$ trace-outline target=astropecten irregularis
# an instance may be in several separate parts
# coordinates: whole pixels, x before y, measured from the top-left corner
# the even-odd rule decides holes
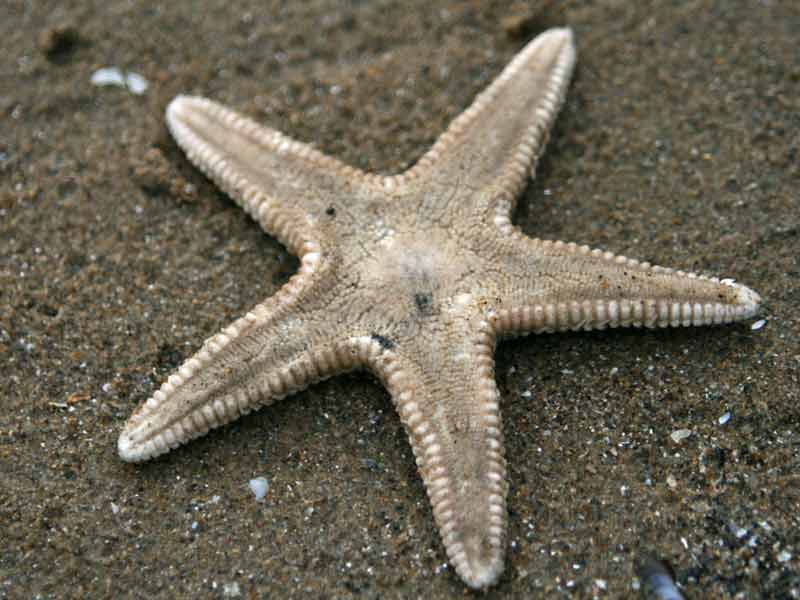
[[[301,261],[299,271],[275,294],[210,339],[132,414],[119,439],[119,454],[127,462],[152,458],[223,424],[328,377],[358,368],[370,370],[386,387],[407,432],[450,563],[468,586],[479,589],[494,584],[503,570],[507,524],[506,466],[493,355],[498,339],[522,334],[624,327],[663,327],[728,323],[755,316],[761,299],[753,290],[731,281],[656,266],[577,244],[529,238],[511,223],[515,203],[533,170],[564,97],[575,61],[572,32],[553,28],[532,40],[411,169],[394,176],[367,174],[204,98],[179,96],[167,108],[167,126],[190,160]]]

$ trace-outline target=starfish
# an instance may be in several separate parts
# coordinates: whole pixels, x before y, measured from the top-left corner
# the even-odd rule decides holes
[[[449,561],[468,587],[484,588],[495,583],[503,570],[507,524],[507,480],[493,353],[498,339],[525,334],[631,326],[648,328],[726,323],[753,317],[761,299],[753,290],[733,282],[657,266],[572,243],[529,238],[511,223],[515,202],[546,143],[549,129],[563,101],[576,57],[570,29],[552,29],[531,41],[411,169],[394,176],[367,174],[204,98],[177,96],[166,109],[167,126],[187,157],[272,235],[300,258],[300,270],[275,294],[211,338],[131,415],[118,441],[119,454],[125,461],[142,461],[161,454],[212,429],[331,376],[359,368],[371,370],[387,388],[408,435]]]

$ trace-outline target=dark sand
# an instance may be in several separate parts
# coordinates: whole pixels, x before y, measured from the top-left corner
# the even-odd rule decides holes
[[[0,31],[0,598],[156,597],[331,598],[442,598],[470,596],[447,564],[403,429],[384,390],[367,374],[330,380],[144,466],[124,464],[116,456],[116,437],[132,409],[209,336],[283,285],[298,263],[188,163],[165,131],[162,109],[180,91],[208,95],[363,169],[395,172],[413,163],[531,36],[553,25],[575,29],[579,56],[576,76],[535,182],[522,197],[517,222],[531,235],[583,242],[661,264],[737,278],[761,292],[768,325],[650,332],[633,330],[525,338],[501,345],[496,356],[510,466],[510,526],[506,572],[487,598],[637,596],[634,563],[646,551],[668,560],[690,598],[800,598],[799,286],[800,4],[788,0],[664,2],[334,2],[249,2],[237,0],[163,3],[10,0],[1,4]],[[130,69],[150,81],[145,95],[90,85],[91,74],[104,65]],[[263,474],[271,485],[265,502],[256,504],[246,482]],[[669,435],[683,428],[693,434],[678,444]]]

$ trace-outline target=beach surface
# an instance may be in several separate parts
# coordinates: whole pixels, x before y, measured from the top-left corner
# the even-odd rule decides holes
[[[583,243],[658,264],[736,279],[762,294],[764,324],[654,331],[622,330],[527,337],[501,344],[495,358],[509,465],[509,528],[506,569],[499,583],[481,598],[640,598],[636,563],[649,554],[670,564],[681,589],[691,598],[800,598],[800,49],[800,3],[784,1],[586,2],[431,1],[377,2],[204,0],[161,3],[87,0],[9,2],[0,11],[0,250],[0,598],[457,598],[473,596],[448,565],[404,430],[386,392],[370,374],[356,373],[328,380],[144,465],[125,464],[117,457],[116,440],[130,412],[208,338],[285,284],[299,263],[186,161],[164,127],[164,108],[180,92],[208,96],[363,170],[393,173],[411,166],[530,38],[553,26],[573,27],[578,53],[575,76],[536,177],[520,199],[515,221],[528,235]],[[247,482],[264,476],[270,487],[258,503]]]

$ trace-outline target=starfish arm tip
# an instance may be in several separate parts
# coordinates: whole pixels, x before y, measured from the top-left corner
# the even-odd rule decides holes
[[[180,118],[181,114],[185,112],[188,109],[190,102],[195,98],[187,95],[178,95],[173,98],[168,105],[165,112],[168,123],[176,120]]]
[[[487,563],[483,563],[464,565],[457,565],[456,570],[468,587],[474,590],[481,590],[495,585],[503,571],[504,565],[502,559],[492,561]]]
[[[127,425],[118,438],[117,446],[119,457],[126,462],[138,462],[143,460],[140,450],[137,447]]]
[[[557,28],[553,28],[545,32],[545,34],[550,36],[559,37],[566,41],[572,42],[573,38],[573,30],[569,27],[559,27]]]
[[[148,423],[147,418],[143,419],[134,414],[125,425],[117,441],[117,449],[120,459],[125,462],[134,463],[145,462],[168,451],[177,444],[170,445],[162,434],[153,435],[151,431],[152,425]]]
[[[546,31],[534,39],[534,43],[559,45],[564,49],[568,51],[574,61],[575,47],[573,30],[568,27],[562,27],[560,28],[553,28]]]
[[[733,287],[736,293],[736,304],[741,312],[741,319],[748,319],[758,314],[761,306],[761,298],[759,294],[747,286],[735,283],[731,280],[723,280],[724,283]]]
[[[125,462],[134,463],[145,462],[163,454],[198,435],[194,434],[179,442],[169,441],[169,434],[159,434],[153,435],[149,433],[149,427],[147,421],[135,423],[129,420],[118,439],[117,446],[119,458]]]

